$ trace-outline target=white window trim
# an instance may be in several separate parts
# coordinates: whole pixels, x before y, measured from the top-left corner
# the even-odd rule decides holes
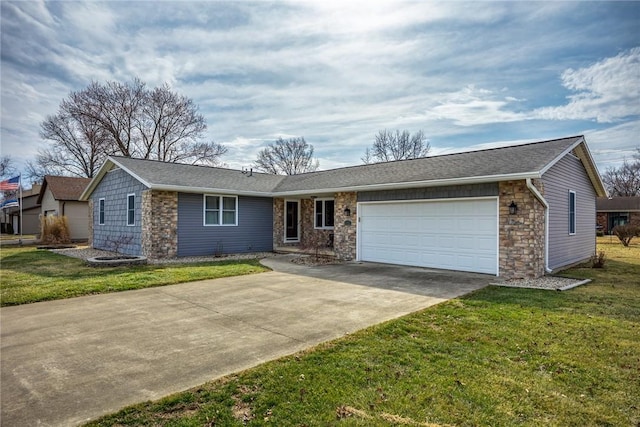
[[[577,230],[577,198],[576,191],[569,190],[569,204],[568,208],[569,230],[569,235],[575,235]],[[573,194],[573,218],[571,214],[572,209],[571,200],[571,194]],[[571,231],[573,227],[573,232]]]
[[[98,225],[105,225],[106,219],[106,205],[105,198],[99,198],[98,201]],[[102,218],[101,215],[101,211],[102,213]],[[101,206],[102,204],[102,208],[101,210]]]
[[[210,227],[221,227],[238,226],[238,196],[232,195],[210,194],[203,194],[203,226]],[[216,224],[206,224],[206,211],[207,213],[206,205],[206,201],[207,197],[218,197],[219,199],[220,212],[219,217],[219,222]],[[231,198],[235,199],[235,215],[233,224],[222,224],[224,211],[223,206],[223,198]]]
[[[326,223],[325,218],[326,210],[324,202],[329,201],[334,201],[334,223],[335,221],[335,198],[318,198],[313,200],[314,211],[313,218],[314,229],[323,230],[333,230],[335,226],[325,226],[324,224]],[[323,213],[322,211],[323,219],[323,227],[317,227],[316,222],[317,212],[315,203],[319,201],[323,202]]]
[[[126,203],[126,225],[129,226],[135,226],[135,198],[135,193],[129,193],[131,194],[127,194]],[[133,195],[133,210],[134,214],[133,223],[129,223],[129,210],[130,212],[129,205],[129,198],[132,197]]]

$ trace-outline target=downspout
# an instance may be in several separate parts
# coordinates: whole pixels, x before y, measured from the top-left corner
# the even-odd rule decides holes
[[[526,186],[545,208],[545,235],[544,254],[545,262],[544,260],[545,270],[547,273],[551,273],[553,270],[548,267],[549,263],[549,205],[542,195],[538,190],[533,184],[531,178],[526,178]]]

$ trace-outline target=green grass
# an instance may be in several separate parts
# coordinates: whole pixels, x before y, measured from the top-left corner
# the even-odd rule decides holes
[[[565,292],[489,287],[464,297],[359,332],[301,353],[280,359],[163,399],[134,406],[88,424],[94,426],[146,425],[180,426],[227,425],[330,426],[440,425],[482,426],[637,426],[640,418],[640,244],[629,248],[603,237],[598,246],[607,253],[608,260],[604,269],[578,267],[565,272],[566,276],[594,279],[592,283]]]
[[[86,295],[121,291],[173,284],[204,279],[210,279],[256,273],[268,270],[256,260],[225,261],[191,264],[156,265],[133,266],[110,268],[92,268],[85,265],[84,261],[32,247],[3,247],[0,251],[0,300],[2,306],[7,306]]]

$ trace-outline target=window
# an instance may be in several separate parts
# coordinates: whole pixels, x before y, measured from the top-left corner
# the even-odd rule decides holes
[[[320,229],[333,229],[334,225],[334,199],[321,199],[315,201],[315,228]]]
[[[135,194],[129,194],[127,197],[127,226],[134,226],[135,224]]]
[[[576,195],[575,191],[569,191],[569,234],[572,235],[576,234]]]
[[[103,198],[99,199],[98,207],[99,217],[99,225],[104,225],[105,223],[105,200],[106,199]]]
[[[204,197],[204,225],[208,226],[213,225],[229,225],[233,226],[237,225],[237,196],[228,196],[206,195]]]

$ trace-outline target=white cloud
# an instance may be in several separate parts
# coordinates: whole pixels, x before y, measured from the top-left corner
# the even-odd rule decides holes
[[[540,108],[533,113],[539,118],[558,120],[593,120],[606,123],[613,122],[632,116],[640,116],[640,46],[611,58],[607,58],[588,67],[574,70],[570,68],[563,72],[562,77],[563,86],[576,93],[569,96],[569,103],[563,106]]]
[[[631,159],[636,152],[636,149],[640,148],[640,120],[633,121],[598,130],[586,130],[583,132],[600,172],[604,172],[608,167],[618,167],[625,159]]]
[[[44,115],[55,113],[58,104],[70,91],[84,88],[89,81],[128,80],[138,76],[151,87],[168,81],[173,89],[193,99],[208,120],[208,139],[229,144],[230,150],[223,160],[233,166],[252,162],[258,150],[278,137],[303,136],[314,145],[323,168],[359,163],[362,153],[380,128],[424,130],[434,144],[459,148],[468,143],[553,134],[560,136],[576,133],[574,119],[618,120],[634,108],[625,100],[635,92],[615,88],[634,80],[633,67],[637,67],[637,49],[583,68],[565,49],[594,44],[585,32],[578,34],[564,25],[566,16],[584,8],[579,4],[550,2],[544,4],[479,2],[316,2],[255,2],[108,2],[94,3],[40,2],[3,2],[2,143],[29,146],[32,153],[39,143],[38,126]],[[565,69],[561,82],[575,96],[558,107],[557,87],[551,83]],[[9,143],[8,133],[22,136]],[[606,45],[629,46],[616,40]],[[552,28],[561,21],[561,30]]]
[[[490,90],[477,88],[473,85],[468,85],[459,91],[438,96],[444,101],[426,112],[425,118],[435,120],[451,120],[455,124],[461,126],[470,126],[495,123],[504,123],[524,120],[528,118],[525,114],[507,110],[512,104],[519,101],[515,97],[499,96]]]

